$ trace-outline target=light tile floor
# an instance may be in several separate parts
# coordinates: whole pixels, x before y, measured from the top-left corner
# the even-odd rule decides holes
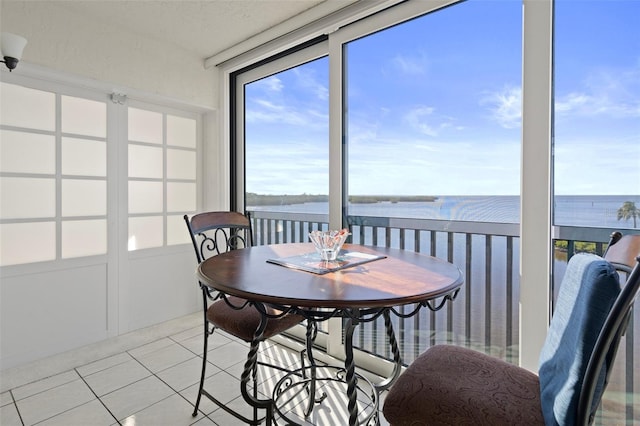
[[[184,329],[177,331],[174,323],[163,336],[162,328],[156,327],[151,340],[135,347],[136,335],[126,337],[130,348],[121,350],[122,339],[114,339],[114,348],[103,344],[98,352],[109,355],[101,357],[94,349],[90,362],[82,352],[72,352],[62,363],[59,357],[52,357],[49,367],[46,360],[40,361],[37,368],[30,369],[45,372],[60,369],[60,365],[74,365],[66,370],[30,381],[28,368],[20,376],[25,382],[0,393],[0,426],[106,426],[121,425],[128,426],[239,425],[244,424],[203,397],[197,417],[191,416],[197,393],[202,357],[202,329],[199,316],[192,315],[182,322]],[[240,378],[249,345],[223,332],[217,331],[210,337],[206,386],[210,393],[231,407],[250,417],[251,410],[240,394]],[[287,416],[304,425],[315,424],[337,425],[346,423],[343,417],[346,408],[328,398],[305,420],[299,418],[300,406],[293,406]],[[274,361],[291,369],[300,367],[299,353],[270,341],[261,345],[260,361]],[[283,373],[273,369],[262,369],[260,389],[269,394]],[[322,391],[331,394],[344,392],[343,388],[330,381],[322,384]],[[359,401],[359,406],[365,413],[370,406],[364,401]],[[380,421],[384,426],[387,422],[380,415]],[[12,382],[21,382],[14,377]],[[150,340],[148,332],[145,340]]]

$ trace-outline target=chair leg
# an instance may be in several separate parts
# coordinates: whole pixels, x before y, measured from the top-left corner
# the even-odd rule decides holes
[[[256,400],[258,396],[258,392],[257,369],[257,362],[253,367],[252,376],[253,374],[253,395]],[[253,419],[256,423],[258,419],[258,408],[254,406],[253,409]]]
[[[208,344],[208,338],[210,334],[208,320],[206,316],[206,298],[204,301],[205,310],[204,308],[204,341],[203,346],[202,365],[200,383],[197,397],[194,409],[192,416],[196,417],[198,412],[199,406],[201,399],[204,386],[205,377],[206,371],[207,358]]]

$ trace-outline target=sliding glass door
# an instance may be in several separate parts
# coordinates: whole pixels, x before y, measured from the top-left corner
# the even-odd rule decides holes
[[[329,124],[328,111],[328,58],[326,54],[326,42],[321,42],[309,49],[239,74],[237,78],[236,94],[237,104],[237,149],[244,151],[244,157],[238,157],[238,178],[245,183],[239,194],[243,206],[248,210],[289,212],[328,215],[329,176],[328,137]],[[272,238],[281,240],[286,230],[279,228],[273,230]]]
[[[517,2],[486,2],[470,1],[449,6],[364,36],[353,38],[360,26],[366,35],[367,24],[357,24],[336,35],[343,44],[344,103],[346,153],[346,213],[356,242],[414,250],[449,260],[458,266],[466,277],[465,288],[454,302],[436,314],[423,310],[414,318],[397,321],[396,328],[403,335],[400,343],[404,361],[409,362],[431,345],[438,343],[454,343],[470,346],[518,362],[519,252],[521,119],[522,37],[522,6]],[[382,322],[361,325],[360,348],[373,353],[389,353]],[[452,232],[448,228],[465,226],[464,231]]]
[[[640,225],[640,64],[637,53],[640,49],[640,1],[599,1],[555,0],[554,52],[554,212],[553,216],[554,242],[553,261],[554,291],[556,295],[569,258],[576,252],[602,252],[609,234],[616,229],[624,233],[637,233]],[[635,310],[618,352],[602,402],[603,409],[595,422],[603,424],[636,424],[640,410],[640,375],[635,365],[640,357],[640,311]]]

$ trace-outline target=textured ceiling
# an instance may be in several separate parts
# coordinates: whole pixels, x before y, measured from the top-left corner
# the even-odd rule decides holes
[[[75,14],[92,18],[149,37],[173,44],[195,53],[203,58],[207,58],[306,11],[317,13],[306,13],[297,19],[309,21],[320,15],[326,15],[357,1],[355,0],[168,0],[49,0]]]

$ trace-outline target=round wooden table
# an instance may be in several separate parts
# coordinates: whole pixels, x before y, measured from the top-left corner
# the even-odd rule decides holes
[[[312,243],[291,243],[251,247],[232,251],[211,257],[200,264],[197,271],[202,283],[226,295],[237,296],[249,301],[264,315],[264,304],[274,305],[282,309],[300,314],[312,321],[320,321],[337,315],[346,318],[344,333],[345,337],[345,367],[348,397],[349,425],[357,425],[356,386],[355,366],[353,360],[353,331],[358,324],[367,318],[383,316],[396,367],[388,379],[375,386],[377,391],[387,389],[399,375],[402,363],[390,318],[390,312],[399,313],[393,307],[409,304],[416,304],[436,310],[442,307],[447,300],[453,300],[463,282],[461,271],[452,264],[437,258],[405,250],[345,244],[338,259],[364,259],[363,263],[324,273],[312,273],[294,266],[308,258],[311,267],[340,268],[340,263],[323,264],[315,254]],[[250,371],[254,367],[257,348],[261,333],[259,329],[252,344],[241,382],[244,389],[248,385]],[[244,390],[242,394],[251,405],[258,403]],[[280,262],[289,266],[271,263]]]

